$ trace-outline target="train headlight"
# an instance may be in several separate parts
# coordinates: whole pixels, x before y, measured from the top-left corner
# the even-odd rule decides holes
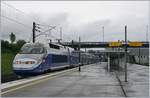
[[[37,62],[33,61],[15,61],[14,64],[35,64]]]
[[[15,61],[14,64],[21,64],[21,61]]]
[[[35,61],[26,61],[26,64],[35,64]]]

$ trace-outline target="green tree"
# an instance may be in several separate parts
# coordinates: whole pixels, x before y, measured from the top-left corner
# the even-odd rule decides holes
[[[16,52],[19,52],[21,48],[26,42],[27,41],[22,40],[18,40],[16,43],[16,47],[15,45],[16,48]]]
[[[9,34],[11,43],[12,44],[16,39],[15,33],[14,35],[12,31],[10,35]]]
[[[4,40],[1,40],[1,47],[8,47],[9,46],[9,42]]]
[[[9,42],[4,40],[1,40],[1,52],[4,53],[9,53],[11,49]]]
[[[22,47],[26,42],[27,41],[22,40],[18,40],[16,44],[17,44],[17,45]]]
[[[23,40],[19,40],[16,42],[16,46],[20,51],[20,48],[27,42]]]

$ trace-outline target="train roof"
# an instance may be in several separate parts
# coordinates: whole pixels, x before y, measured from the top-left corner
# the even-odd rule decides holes
[[[50,48],[57,49],[69,49],[71,51],[75,50],[74,49],[70,47],[64,46],[60,44],[56,43],[49,43],[45,44],[37,42],[35,43],[26,43],[25,45],[37,46],[42,47]]]
[[[31,46],[29,45],[33,46],[37,46],[38,48],[38,46],[42,47],[40,46],[44,47],[45,45],[41,43],[37,42],[39,43],[27,43],[23,44],[26,45]]]

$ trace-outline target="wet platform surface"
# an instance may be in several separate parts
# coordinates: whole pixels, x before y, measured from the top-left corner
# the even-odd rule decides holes
[[[6,97],[124,97],[124,96],[123,92],[115,75],[106,71],[104,67],[106,67],[106,63],[99,63],[97,64],[93,64],[81,67],[81,72],[78,72],[78,70],[67,73],[63,75],[57,77],[51,78],[40,83],[36,84],[26,87],[10,92],[6,93],[1,96]]]
[[[124,82],[125,78],[124,80],[125,76],[124,78],[124,72],[119,72],[118,75],[120,79],[122,82],[124,90],[125,91],[127,96],[130,97],[142,97],[142,98],[144,97],[149,98],[149,68],[150,67],[141,65],[133,64],[128,64],[127,78],[128,82]]]

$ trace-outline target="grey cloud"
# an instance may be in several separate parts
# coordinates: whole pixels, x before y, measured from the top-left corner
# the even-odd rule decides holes
[[[59,13],[54,13],[51,15],[47,13],[47,16],[40,15],[37,13],[30,13],[30,16],[22,15],[23,14],[15,15],[17,14],[6,15],[8,16],[15,19],[20,22],[30,27],[31,28],[27,28],[22,25],[18,24],[2,18],[2,31],[1,29],[2,35],[2,39],[8,39],[9,37],[10,32],[14,32],[16,35],[18,39],[24,39],[28,40],[31,39],[32,29],[32,22],[34,21],[38,23],[50,25],[54,26],[58,26],[57,27],[55,31],[53,31],[53,35],[59,38],[59,27],[62,27],[63,29],[63,35],[64,41],[71,41],[71,39],[76,40],[78,40],[78,36],[81,36],[82,40],[85,41],[102,41],[102,26],[105,26],[105,40],[108,41],[124,40],[124,26],[127,25],[128,27],[128,39],[131,40],[145,40],[145,36],[146,28],[145,28],[148,23],[148,13],[144,12],[142,12],[146,14],[142,15],[144,14],[141,15],[141,13],[135,14],[137,12],[125,14],[128,12],[123,12],[121,13],[125,13],[120,15],[119,14],[117,15],[121,17],[115,17],[115,19],[111,18],[106,19],[96,20],[92,22],[89,22],[85,24],[80,24],[72,25],[74,24],[74,20],[70,20],[70,14],[65,12],[61,12]],[[38,40],[45,40],[45,37],[41,36],[43,37],[39,37]],[[17,19],[16,17],[17,15]]]
[[[41,16],[35,17],[34,15],[36,14],[31,15],[31,18],[33,15],[33,19],[30,18],[26,16],[27,17],[23,16],[20,16],[23,18],[21,19],[14,18],[13,16],[6,15],[12,18],[11,19],[17,20],[20,23],[22,23],[22,24],[20,24],[17,23],[13,21],[9,20],[5,18],[1,18],[1,33],[2,31],[1,35],[2,39],[9,39],[9,35],[11,31],[12,32],[16,35],[17,39],[23,39],[27,41],[31,40],[32,36],[31,37],[32,33],[32,22],[35,21],[37,23],[44,24],[45,26],[45,24],[53,26],[57,26],[57,35],[60,33],[58,33],[59,31],[59,27],[62,26],[65,28],[67,28],[67,21],[68,15],[65,13],[59,13],[61,14],[52,15],[54,16],[47,19],[46,20],[41,22],[40,20],[43,20]],[[41,38],[44,39],[43,35]],[[46,28],[44,29],[42,30],[44,30],[48,29]],[[40,41],[40,38],[36,38],[39,39]],[[22,25],[23,24],[25,24],[24,25]],[[59,36],[55,36],[57,37]],[[24,26],[25,25],[27,25],[25,26]]]
[[[1,35],[2,39],[9,39],[9,35],[12,31],[16,36],[17,40],[19,39],[23,39],[27,41],[30,39],[28,39],[30,36],[31,30],[28,29],[21,25],[10,21],[4,20],[6,22],[2,22],[1,25]]]
[[[66,13],[62,13],[64,12],[60,13],[58,13],[51,16],[53,17],[48,17],[50,18],[46,19],[46,24],[57,25],[55,26],[60,25],[65,25],[66,27],[69,15]]]

